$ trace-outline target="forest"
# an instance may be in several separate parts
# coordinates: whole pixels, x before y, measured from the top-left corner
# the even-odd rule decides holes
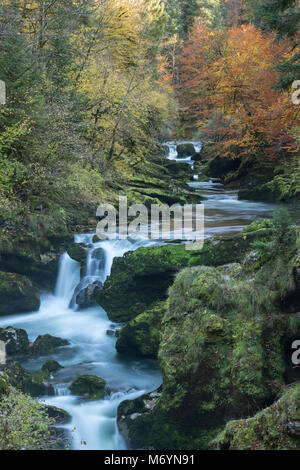
[[[300,344],[300,199],[300,0],[0,0],[0,81],[6,89],[0,104],[0,450],[98,449],[279,450],[300,449],[300,407],[299,365],[290,362],[290,344]],[[171,243],[125,240],[100,242],[95,233],[97,222],[96,209],[102,202],[117,207],[119,196],[126,196],[129,203],[143,206],[204,203],[206,237],[202,251],[185,251],[182,238]],[[98,412],[108,423],[106,427],[93,423]],[[6,359],[1,366],[1,341]]]

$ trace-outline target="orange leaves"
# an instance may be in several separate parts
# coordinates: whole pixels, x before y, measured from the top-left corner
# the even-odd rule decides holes
[[[289,93],[279,93],[273,88],[279,77],[275,67],[282,59],[286,59],[289,53],[285,41],[278,42],[273,34],[265,34],[251,25],[235,26],[227,31],[209,31],[203,24],[196,24],[191,32],[182,54],[180,69],[180,98],[184,107],[188,107],[191,119],[201,127],[205,127],[205,133],[224,155],[235,157],[238,148],[239,155],[263,152],[272,157],[277,157],[284,150],[291,150],[293,146],[292,129],[299,119]]]

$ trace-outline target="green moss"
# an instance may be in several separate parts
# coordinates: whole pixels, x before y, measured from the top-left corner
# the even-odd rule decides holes
[[[196,153],[195,149],[193,144],[189,143],[185,144],[179,144],[177,147],[178,157],[181,158],[192,156]]]
[[[164,303],[160,303],[151,309],[144,312],[131,321],[118,332],[118,337],[116,345],[116,349],[120,354],[135,355],[148,358],[156,358],[158,351],[160,339],[161,322],[166,308]]]
[[[50,373],[55,372],[62,368],[62,367],[57,361],[49,359],[43,363],[42,368],[41,367],[42,372],[45,372]]]
[[[254,239],[269,237],[263,229],[245,236],[241,235],[225,238],[217,238],[206,240],[201,250],[187,250],[184,245],[167,245],[141,248],[133,252],[128,252],[123,258],[114,258],[111,274],[105,283],[103,288],[96,296],[97,301],[107,312],[110,319],[114,321],[129,321],[158,302],[166,299],[168,287],[173,283],[176,273],[185,266],[206,265],[216,266],[240,261]]]
[[[253,417],[245,420],[233,421],[229,422],[221,433],[209,445],[210,449],[233,450],[300,450],[300,385],[288,388],[283,394],[281,398],[271,406],[258,413]]]
[[[90,399],[97,400],[103,399],[105,394],[105,388],[106,384],[105,380],[93,375],[81,375],[74,379],[70,386],[70,390],[72,394],[77,395],[87,395]]]
[[[39,291],[38,290],[27,277],[17,274],[12,273],[0,272],[0,315],[7,315],[22,312],[35,311],[39,309],[40,303]]]
[[[68,345],[69,343],[67,340],[57,337],[52,336],[48,334],[44,334],[46,335],[39,335],[36,339],[32,345],[30,349],[30,352],[35,355],[46,355],[50,354],[56,350],[57,348]]]
[[[4,370],[8,377],[10,384],[14,387],[21,391],[34,397],[45,395],[53,395],[54,393],[53,387],[48,384],[49,374],[48,372],[42,371],[31,373],[22,367],[20,363],[16,362],[11,362],[5,366]]]

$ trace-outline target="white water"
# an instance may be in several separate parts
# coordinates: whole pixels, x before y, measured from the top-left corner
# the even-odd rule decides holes
[[[29,360],[22,365],[31,370],[38,370],[47,358],[54,358],[65,368],[54,374],[52,382],[55,388],[55,396],[43,398],[47,403],[64,409],[72,415],[72,422],[66,426],[70,431],[72,449],[114,450],[127,448],[117,430],[116,417],[118,405],[125,399],[133,399],[158,387],[161,383],[161,375],[156,362],[144,360],[130,360],[117,356],[115,348],[115,338],[106,334],[107,330],[119,328],[108,319],[106,312],[99,306],[77,311],[73,298],[75,289],[80,281],[80,265],[65,254],[61,257],[55,295],[46,294],[42,296],[40,310],[35,313],[1,317],[0,327],[11,325],[26,329],[32,342],[38,335],[47,333],[70,340],[70,345],[50,356]],[[236,191],[225,191],[219,183],[212,180],[208,182],[194,182],[189,184],[207,198],[205,205],[205,237],[218,233],[229,233],[240,230],[256,218],[272,215],[275,205],[238,200]],[[96,243],[92,242],[94,234],[75,235],[75,243],[85,243],[89,248],[86,269],[86,275],[81,282],[81,287],[97,280],[103,282],[110,273],[113,259],[142,246],[148,246],[156,242],[141,238],[133,242],[128,240],[112,240]],[[100,401],[86,401],[71,395],[68,388],[73,378],[82,374],[93,374],[105,379],[108,386],[116,392]],[[176,145],[183,142],[169,142],[170,153],[168,158],[182,162],[192,159],[177,159]],[[196,152],[201,151],[201,143],[195,143]],[[75,307],[70,309],[70,303]]]
[[[40,309],[37,313],[16,315],[1,318],[0,326],[11,325],[26,329],[32,341],[40,334],[49,334],[68,339],[71,344],[49,357],[58,361],[64,368],[54,374],[53,383],[55,390],[55,396],[42,398],[47,403],[64,409],[72,415],[72,422],[65,427],[69,430],[72,449],[107,450],[125,449],[126,446],[118,432],[116,421],[117,408],[121,401],[134,398],[158,388],[161,383],[161,374],[155,361],[141,360],[127,360],[118,356],[115,349],[115,337],[106,335],[107,330],[114,330],[119,327],[109,320],[104,310],[98,306],[78,311],[69,307],[75,289],[80,280],[80,265],[71,259],[67,254],[63,254],[60,263],[55,295],[42,295]],[[91,280],[99,279],[103,282],[109,273],[115,256],[122,256],[127,251],[136,249],[143,245],[154,244],[142,239],[132,242],[125,240],[114,240],[92,244],[93,235],[75,235],[75,241],[90,245],[86,268],[87,276],[81,283],[86,286]],[[71,395],[68,388],[73,378],[82,374],[93,374],[105,379],[109,388],[116,391],[101,401],[87,401]],[[28,370],[38,370],[47,357],[40,357],[23,363]],[[94,258],[93,255],[99,248],[103,249],[104,260]]]

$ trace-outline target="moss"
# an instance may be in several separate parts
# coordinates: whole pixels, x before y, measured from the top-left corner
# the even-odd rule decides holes
[[[190,143],[185,143],[187,144],[179,144],[176,149],[178,153],[178,157],[181,158],[192,156],[196,153],[194,145]]]
[[[28,394],[34,397],[45,395],[54,395],[54,391],[52,386],[48,384],[49,373],[44,371],[39,371],[31,373],[22,367],[20,363],[16,362],[11,362],[5,366],[4,370],[8,377],[9,381],[11,385],[24,393]]]
[[[18,274],[12,273],[0,272],[0,315],[8,315],[21,312],[35,311],[39,309],[40,303],[39,291],[38,290],[27,277]]]
[[[144,312],[131,321],[119,331],[116,346],[117,351],[121,354],[134,355],[149,358],[156,358],[158,351],[160,339],[161,322],[166,308],[164,303],[160,303],[151,309]]]
[[[206,265],[216,266],[240,261],[252,242],[257,238],[263,239],[269,236],[263,229],[245,236],[240,234],[232,237],[206,240],[201,250],[187,250],[184,245],[167,245],[141,248],[133,252],[126,253],[124,257],[114,259],[111,274],[105,283],[103,289],[96,295],[96,300],[107,312],[110,319],[114,321],[128,321],[150,308],[158,302],[166,299],[168,287],[173,283],[176,273],[185,266]]]
[[[69,343],[67,340],[57,337],[52,336],[48,334],[44,334],[46,335],[39,335],[34,342],[31,347],[30,352],[35,355],[46,355],[50,354],[56,350],[54,349],[64,346],[68,345]]]
[[[62,367],[57,361],[48,359],[50,360],[45,361],[42,366],[41,370],[44,372],[50,373],[55,372],[61,369]]]
[[[162,321],[160,346],[158,356],[163,375],[162,392],[153,409],[133,412],[134,416],[124,414],[128,438],[135,448],[142,446],[172,449],[203,449],[208,445],[203,436],[211,436],[229,420],[245,418],[272,403],[284,385],[286,368],[283,345],[298,328],[298,322],[292,320],[293,315],[283,311],[282,299],[295,287],[293,269],[297,253],[297,245],[291,245],[263,265],[253,265],[253,259],[247,255],[241,263],[215,267],[204,266],[184,268],[177,276],[169,291],[167,309]],[[268,224],[257,223],[242,238],[251,240],[253,233],[268,231]]]
[[[245,420],[231,421],[227,424],[224,430],[210,444],[210,449],[233,450],[300,450],[300,385],[286,389],[281,398],[271,406],[261,411],[251,418]]]
[[[71,245],[68,248],[67,252],[70,257],[76,261],[84,265],[85,265],[86,260],[87,256],[87,250],[84,245],[85,244],[79,244],[75,243]]]
[[[72,394],[77,395],[87,395],[90,399],[97,400],[103,399],[105,395],[105,388],[106,384],[105,380],[93,375],[81,375],[74,379],[72,383],[69,388]]]

